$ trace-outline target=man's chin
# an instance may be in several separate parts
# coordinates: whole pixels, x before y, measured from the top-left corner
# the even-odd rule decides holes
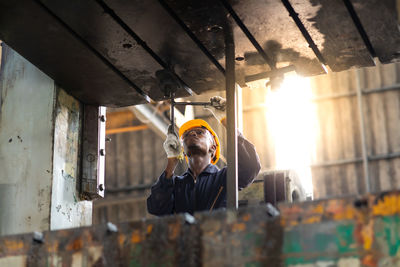
[[[206,154],[206,152],[202,150],[200,146],[196,145],[191,145],[187,147],[187,153],[186,153],[189,157],[193,155],[202,155]]]

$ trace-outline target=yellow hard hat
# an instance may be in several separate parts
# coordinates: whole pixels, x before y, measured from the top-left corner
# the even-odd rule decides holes
[[[220,156],[220,145],[219,140],[217,135],[210,126],[207,122],[201,119],[194,119],[189,121],[188,121],[182,125],[179,129],[179,137],[181,138],[184,133],[189,130],[194,128],[203,127],[207,129],[212,135],[215,141],[216,145],[216,151],[215,156],[211,159],[211,163],[215,165],[218,161]]]

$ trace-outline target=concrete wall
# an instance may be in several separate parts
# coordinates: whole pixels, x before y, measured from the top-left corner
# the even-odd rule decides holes
[[[53,172],[53,177],[51,203],[51,212],[50,229],[53,230],[90,225],[92,216],[92,202],[88,201],[79,201],[79,189],[77,185],[79,174],[79,152],[80,144],[79,140],[81,131],[82,119],[81,121],[82,109],[80,103],[75,99],[67,94],[60,88],[57,95],[57,101],[54,120],[55,124],[54,131]]]
[[[0,85],[1,90],[0,129],[0,235],[28,232],[86,225],[91,223],[91,205],[85,203],[77,204],[79,197],[76,190],[77,179],[78,153],[78,142],[80,127],[80,111],[78,102],[64,93],[61,89],[57,90],[54,81],[7,46],[3,45],[3,54]],[[55,208],[50,208],[51,202]],[[62,208],[57,210],[59,204]]]
[[[55,90],[54,82],[47,76],[27,61],[7,47],[3,46],[3,61],[1,74],[2,100],[0,120],[0,234],[10,234],[40,230],[48,230],[50,221],[50,202],[52,175],[52,165],[53,117]]]

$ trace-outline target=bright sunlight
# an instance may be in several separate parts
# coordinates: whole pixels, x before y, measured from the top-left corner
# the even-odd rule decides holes
[[[315,125],[316,121],[316,114],[314,105],[312,101],[312,93],[309,78],[305,78],[294,75],[286,75],[284,80],[280,88],[274,91],[268,91],[266,98],[266,113],[269,129],[272,135],[275,145],[276,169],[291,169],[297,172],[308,195],[312,195],[312,182],[310,164],[315,145],[316,129]]]

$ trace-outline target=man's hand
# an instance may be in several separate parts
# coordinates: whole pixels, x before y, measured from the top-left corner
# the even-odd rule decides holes
[[[218,121],[222,123],[222,121],[226,119],[226,111],[225,113],[226,107],[226,99],[223,98],[219,96],[215,96],[210,98],[211,106],[206,108],[207,109],[211,112]]]
[[[172,125],[170,125],[168,129],[167,137],[164,143],[163,142],[163,147],[167,155],[167,158],[178,158],[181,156],[182,152],[182,147],[178,136],[174,130]]]

